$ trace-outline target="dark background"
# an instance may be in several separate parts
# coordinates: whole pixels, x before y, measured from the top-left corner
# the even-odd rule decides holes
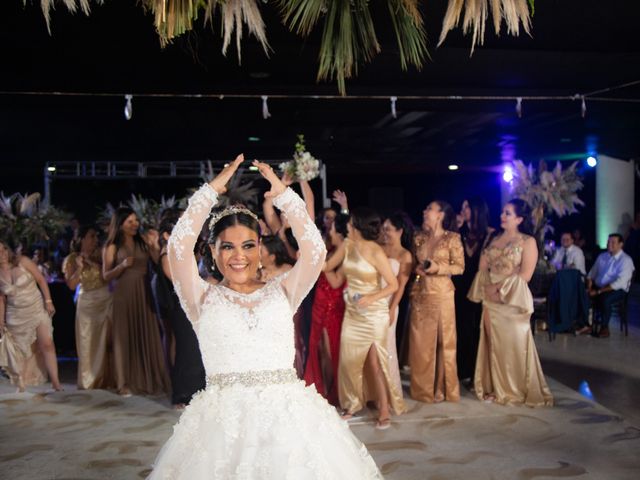
[[[0,1],[0,191],[42,191],[44,163],[67,161],[174,161],[231,159],[242,150],[248,157],[272,160],[290,158],[298,132],[306,136],[308,149],[327,164],[329,187],[346,189],[353,205],[367,203],[380,207],[407,209],[415,220],[430,198],[445,198],[457,208],[464,197],[477,193],[488,198],[495,219],[499,211],[500,164],[509,151],[526,162],[583,160],[590,150],[627,160],[640,158],[640,103],[587,103],[587,116],[581,118],[579,101],[524,101],[522,119],[515,114],[513,101],[448,101],[398,100],[398,119],[391,118],[389,100],[356,100],[270,99],[271,119],[262,119],[260,99],[195,99],[135,97],[139,93],[268,94],[337,95],[335,83],[316,83],[318,32],[303,40],[282,26],[272,5],[261,6],[272,51],[268,58],[254,39],[245,35],[240,66],[233,45],[225,58],[220,52],[222,44],[216,22],[214,31],[203,25],[161,50],[150,16],[131,0],[113,0],[94,6],[90,17],[69,14],[61,5],[52,14],[52,35],[48,35],[38,2]],[[470,57],[470,39],[452,31],[442,47],[434,48],[447,2],[443,0],[423,2],[431,55],[422,72],[402,72],[389,23],[383,9],[373,11],[383,51],[369,64],[361,67],[357,78],[347,82],[347,95],[567,95],[582,94],[640,79],[639,2],[618,0],[538,0],[533,21],[533,36],[497,37],[488,29],[485,44]],[[53,184],[53,202],[76,212],[84,220],[92,220],[98,206],[128,198],[133,192],[151,196],[182,194],[198,181],[84,181],[56,180]],[[580,225],[593,238],[594,170],[584,170],[586,188],[581,195],[587,205],[581,214],[564,218],[560,225]],[[16,91],[116,93],[116,97],[62,97],[14,95]],[[640,100],[640,85],[598,95]],[[124,93],[134,93],[132,120],[123,119]],[[446,170],[449,163],[461,165],[457,173]],[[250,135],[261,138],[259,142],[249,142]]]

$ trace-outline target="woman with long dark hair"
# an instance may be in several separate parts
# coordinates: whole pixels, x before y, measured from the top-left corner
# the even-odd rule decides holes
[[[413,266],[413,257],[411,253],[411,248],[414,231],[413,225],[407,214],[403,212],[396,212],[386,218],[383,224],[383,248],[390,262],[393,271],[397,278],[399,287],[389,300],[389,329],[387,339],[387,349],[389,361],[389,371],[398,391],[402,392],[402,388],[396,342],[396,329],[400,302],[403,297],[405,289],[410,277]]]
[[[300,248],[295,266],[285,273],[263,282],[256,276],[260,260],[260,234],[257,215],[243,207],[230,207],[214,215],[210,221],[209,247],[223,280],[217,285],[210,285],[199,277],[193,251],[199,231],[226,185],[243,160],[241,154],[211,181],[196,192],[189,201],[189,206],[174,229],[169,242],[168,253],[173,282],[180,301],[198,337],[207,374],[207,388],[194,397],[183,413],[170,438],[159,453],[150,479],[196,480],[213,478],[326,478],[341,480],[381,478],[379,471],[364,447],[324,399],[298,379],[292,366],[294,353],[292,316],[318,277],[323,264],[326,252],[322,238],[306,210],[302,199],[284,185],[268,165],[257,161],[253,164],[272,186],[266,194],[288,217]]]
[[[347,278],[346,306],[341,335],[338,377],[338,387],[340,404],[344,412],[344,417],[348,418],[365,407],[368,402],[376,403],[378,408],[377,429],[388,429],[391,424],[391,409],[398,415],[406,411],[401,391],[397,390],[389,372],[388,364],[387,341],[389,321],[389,297],[398,289],[398,283],[385,252],[377,242],[381,229],[380,216],[370,208],[353,209],[348,227],[348,238],[325,265],[324,271],[332,270],[340,264],[339,272]]]
[[[411,292],[410,337],[409,361],[411,369],[411,397],[416,400],[428,403],[437,403],[445,400],[455,402],[459,401],[459,387],[456,360],[456,338],[454,288],[451,276],[461,274],[464,269],[464,258],[463,249],[459,234],[455,232],[455,213],[447,202],[437,200],[431,202],[424,211],[422,230],[414,236],[414,252],[417,263],[416,271],[417,275]]]
[[[530,317],[533,312],[533,298],[528,284],[534,272],[538,257],[537,244],[532,234],[531,210],[522,199],[513,199],[504,206],[501,216],[501,232],[493,238],[482,254],[478,272],[469,292],[469,300],[482,303],[482,326],[475,370],[474,387],[479,400],[493,401],[500,404],[524,404],[528,406],[549,406],[553,404],[553,398],[543,374],[530,327]]]
[[[489,226],[489,210],[486,202],[481,197],[472,197],[462,202],[461,215],[463,222],[460,233],[464,249],[464,273],[452,277],[455,287],[455,295],[457,346],[457,361],[458,377],[467,388],[471,387],[474,373],[480,332],[481,306],[469,300],[467,295],[477,273],[481,254],[493,231]]]
[[[160,313],[170,333],[171,342],[167,342],[169,346],[169,368],[171,380],[171,402],[175,409],[182,409],[189,404],[194,394],[205,387],[205,373],[197,338],[190,323],[181,307],[173,286],[167,251],[167,245],[170,235],[182,212],[177,209],[164,212],[158,229],[160,253],[155,284],[155,291]]]
[[[77,384],[79,389],[108,388],[114,385],[108,350],[111,343],[110,335],[112,315],[113,299],[107,283],[102,276],[102,263],[96,226],[84,225],[79,228],[77,239],[73,241],[72,252],[63,261],[63,271],[67,286],[74,291],[80,286],[76,306],[75,331],[78,361]]]
[[[103,252],[103,277],[106,282],[114,281],[113,298],[113,341],[114,371],[118,393],[124,396],[133,394],[157,394],[169,391],[169,379],[166,371],[159,326],[154,310],[148,275],[149,262],[153,247],[153,239],[145,240],[139,230],[140,223],[134,211],[128,207],[119,207],[112,216],[107,239]]]
[[[314,384],[317,391],[333,405],[339,406],[338,393],[338,371],[341,328],[344,315],[345,305],[343,294],[345,286],[345,279],[334,271],[321,272],[315,288],[315,295],[313,300],[311,318],[311,328],[309,340],[309,350],[304,375],[304,379],[307,385]],[[340,247],[347,237],[349,216],[344,214],[338,214],[329,228],[329,237],[331,245],[329,256],[333,255]]]

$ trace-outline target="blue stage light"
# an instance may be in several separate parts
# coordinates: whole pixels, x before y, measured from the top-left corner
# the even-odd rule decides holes
[[[597,160],[595,156],[590,156],[587,158],[587,162],[588,166],[592,168],[596,166],[597,164]]]
[[[595,401],[594,397],[590,389],[588,382],[584,379],[580,384],[578,389],[579,393],[590,400]]]
[[[510,183],[513,179],[514,176],[512,167],[509,165],[505,165],[502,177],[505,182]]]

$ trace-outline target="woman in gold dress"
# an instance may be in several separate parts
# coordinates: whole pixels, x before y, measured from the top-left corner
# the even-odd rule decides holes
[[[469,300],[483,303],[482,324],[475,372],[474,385],[477,397],[481,400],[493,401],[500,404],[524,404],[528,406],[551,406],[554,401],[543,374],[530,328],[530,318],[533,311],[533,299],[528,284],[534,272],[538,256],[537,246],[534,238],[526,234],[530,231],[530,210],[524,201],[515,199],[506,204],[501,215],[502,232],[492,240],[481,256],[479,270],[469,292]]]
[[[437,403],[446,400],[456,403],[459,399],[459,387],[456,360],[456,340],[454,290],[451,275],[460,275],[464,269],[464,253],[459,233],[455,233],[455,214],[449,204],[443,201],[432,201],[423,212],[423,230],[414,236],[415,257],[418,263],[416,269],[417,276],[411,294],[409,364],[411,368],[411,397],[416,400],[428,403]]]
[[[75,329],[78,360],[77,384],[79,389],[92,389],[107,388],[113,386],[112,374],[109,364],[108,348],[112,310],[112,295],[107,284],[102,277],[101,255],[98,246],[97,230],[91,226],[82,226],[79,230],[74,250],[64,261],[63,270],[67,286],[74,291],[80,286],[76,307]]]
[[[114,372],[118,393],[124,396],[129,396],[133,393],[140,394],[160,394],[169,390],[169,378],[166,370],[158,321],[154,311],[148,276],[148,264],[151,254],[158,253],[155,249],[157,241],[149,237],[146,241],[139,231],[140,223],[134,211],[127,207],[119,207],[113,215],[106,244],[103,250],[103,278],[107,281],[115,280],[113,295],[113,344]]]
[[[348,227],[348,237],[325,265],[325,270],[332,270],[340,264],[339,275],[344,275],[347,281],[345,314],[342,326],[338,370],[338,391],[340,404],[347,418],[365,407],[368,401],[376,402],[378,407],[378,420],[375,428],[385,429],[390,427],[390,408],[397,414],[405,412],[405,404],[390,375],[388,366],[387,339],[389,323],[389,297],[398,289],[398,283],[384,250],[375,242],[380,234],[381,224],[379,216],[369,209],[361,208],[353,211]]]
[[[58,375],[58,368],[55,347],[53,339],[53,329],[51,317],[56,313],[47,282],[33,261],[23,255],[16,255],[6,242],[0,242],[0,334],[2,338],[0,345],[0,366],[5,368],[13,383],[17,385],[20,392],[24,392],[27,385],[42,383],[46,380],[43,370],[46,369],[54,390],[62,390]],[[41,353],[44,366],[35,361],[37,353]]]

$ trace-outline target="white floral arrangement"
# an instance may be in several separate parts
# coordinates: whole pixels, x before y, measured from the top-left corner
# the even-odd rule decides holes
[[[295,151],[293,156],[293,160],[281,163],[279,167],[282,172],[287,174],[293,181],[309,181],[319,176],[320,172],[320,164],[318,160],[311,155],[311,153],[307,151],[304,141],[304,135],[298,135],[298,140],[295,146]]]

